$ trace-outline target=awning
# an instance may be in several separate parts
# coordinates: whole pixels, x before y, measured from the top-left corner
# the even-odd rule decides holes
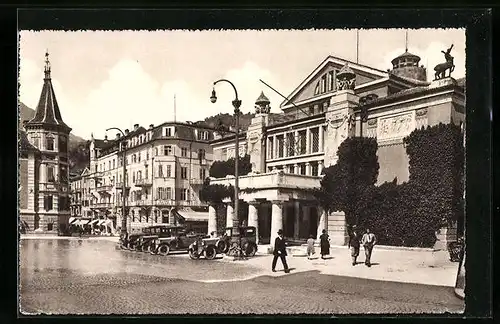
[[[80,225],[85,225],[87,224],[92,220],[88,219],[83,219],[85,220],[80,220]]]
[[[208,217],[209,213],[207,212],[198,212],[185,208],[187,209],[183,209],[175,210],[175,213],[179,215],[185,221],[193,221],[208,222]],[[181,222],[180,219],[179,222]]]
[[[74,220],[73,224],[72,222],[71,225],[75,225],[76,226],[80,225],[80,220],[76,219],[78,220]]]
[[[92,225],[98,222],[99,221],[97,218],[96,220],[92,220],[89,224],[90,225]]]
[[[106,221],[104,220],[98,220],[100,221],[96,224],[99,226],[100,226]]]
[[[69,224],[71,224],[78,219],[74,217],[70,217],[69,220]]]

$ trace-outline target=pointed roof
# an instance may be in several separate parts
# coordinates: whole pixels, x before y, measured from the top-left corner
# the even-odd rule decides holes
[[[52,84],[50,75],[51,69],[48,57],[48,51],[45,55],[46,57],[44,71],[45,76],[44,78],[44,82],[38,105],[37,105],[34,117],[26,124],[26,128],[35,127],[54,126],[68,133],[72,130],[70,127],[66,125],[62,119],[60,111]]]
[[[420,61],[420,57],[417,55],[410,53],[406,48],[406,51],[402,54],[393,59],[391,62],[394,65],[403,59],[408,58],[413,58],[415,62],[417,62],[418,63]]]
[[[266,105],[270,103],[270,101],[264,94],[262,90],[260,95],[256,100],[255,104],[259,105],[261,104]]]
[[[21,156],[25,156],[28,152],[40,153],[39,149],[30,143],[28,138],[26,132],[20,129],[19,134],[19,150],[21,154]]]

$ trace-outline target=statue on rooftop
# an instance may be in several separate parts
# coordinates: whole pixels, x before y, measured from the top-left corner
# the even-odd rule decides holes
[[[454,59],[451,55],[450,53],[453,47],[453,43],[450,48],[448,48],[445,53],[445,51],[440,51],[444,54],[446,62],[445,63],[441,63],[435,66],[434,71],[435,69],[435,80],[442,79],[446,77],[445,72],[449,69],[449,73],[448,77],[451,77],[451,74],[454,70],[455,65],[454,64]]]

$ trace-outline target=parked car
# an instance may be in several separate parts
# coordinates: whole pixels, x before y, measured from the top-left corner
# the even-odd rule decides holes
[[[186,231],[185,227],[181,226],[170,226],[165,228],[164,233],[154,240],[154,247],[150,248],[153,254],[158,254],[166,256],[172,251],[187,251],[190,245],[200,237],[204,238],[207,235],[196,233]]]
[[[145,234],[141,236],[137,239],[137,243],[135,245],[135,250],[145,252],[151,252],[155,250],[155,240],[160,237],[165,237],[169,235],[169,225],[157,225],[153,226],[150,226]]]
[[[127,237],[121,237],[121,247],[125,249],[134,250],[136,250],[139,240],[142,236],[146,236],[151,235],[151,227],[153,226],[143,227],[140,233],[128,234]]]
[[[237,249],[240,242],[240,232],[241,234],[241,245],[244,255],[250,257],[254,256],[257,252],[256,235],[256,228],[252,226],[245,226],[243,227],[227,227],[222,237],[216,238],[204,238],[199,242],[195,242],[188,250],[189,254],[192,259],[197,259],[203,255],[209,260],[214,259],[216,255],[231,252],[231,249]]]

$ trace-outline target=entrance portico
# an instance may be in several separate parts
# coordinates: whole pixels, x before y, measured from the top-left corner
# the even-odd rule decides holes
[[[288,241],[302,243],[311,236],[318,238],[322,230],[328,228],[326,214],[318,207],[315,199],[312,194],[312,189],[319,187],[320,177],[294,174],[287,174],[282,171],[274,171],[269,173],[257,174],[251,174],[240,177],[240,200],[248,206],[248,216],[240,214],[240,218],[245,219],[248,226],[255,226],[257,230],[258,244],[273,244],[279,229],[283,230]],[[231,226],[234,213],[232,203],[226,201],[226,225]],[[221,179],[211,179],[211,184],[234,185],[234,176]],[[210,213],[209,217],[214,218],[208,222],[215,225],[215,213]]]

